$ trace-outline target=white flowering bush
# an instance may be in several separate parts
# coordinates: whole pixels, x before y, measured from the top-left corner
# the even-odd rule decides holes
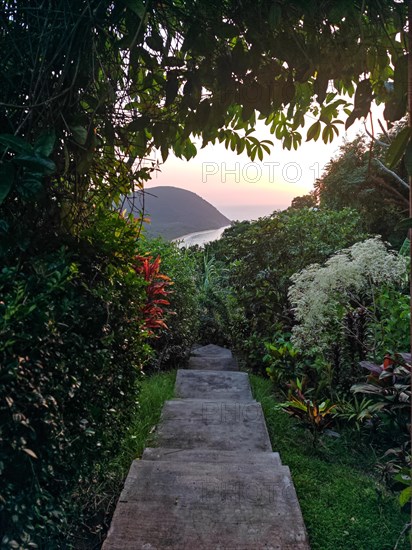
[[[292,276],[288,296],[293,309],[297,323],[292,332],[292,342],[297,349],[318,352],[326,351],[341,340],[344,330],[343,320],[347,314],[357,308],[373,307],[374,299],[379,290],[385,287],[394,287],[407,281],[408,259],[389,249],[379,236],[355,244],[349,248],[342,250],[334,255],[322,265],[313,264]]]

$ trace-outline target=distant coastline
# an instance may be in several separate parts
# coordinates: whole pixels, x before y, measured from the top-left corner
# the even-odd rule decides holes
[[[230,225],[227,225],[217,229],[212,229],[191,233],[176,238],[171,242],[176,242],[180,248],[192,246],[196,245],[203,246],[207,243],[212,241],[217,240],[221,237],[223,233],[226,228],[230,227]]]

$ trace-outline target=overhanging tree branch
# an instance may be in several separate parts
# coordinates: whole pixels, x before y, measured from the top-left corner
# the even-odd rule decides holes
[[[409,184],[403,180],[400,176],[393,171],[386,167],[379,159],[375,158],[374,157],[374,162],[380,167],[382,171],[391,176],[400,184],[401,184],[404,188],[409,190]]]

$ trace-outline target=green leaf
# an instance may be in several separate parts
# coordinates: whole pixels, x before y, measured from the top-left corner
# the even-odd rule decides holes
[[[172,104],[176,97],[178,93],[179,86],[179,82],[176,74],[170,71],[167,75],[167,81],[165,87],[166,98],[165,105],[166,107]]]
[[[149,121],[149,117],[144,115],[133,120],[128,124],[127,129],[128,131],[135,132],[143,130],[148,125]]]
[[[34,144],[34,148],[35,152],[40,154],[46,157],[50,156],[53,150],[56,139],[56,135],[54,131],[46,132],[41,134]]]
[[[394,481],[395,480],[404,485],[410,486],[411,480],[411,474],[410,470],[406,468],[402,468],[394,477]]]
[[[3,145],[3,149],[10,149],[18,153],[33,153],[33,147],[24,139],[18,136],[15,136],[11,134],[0,134],[0,145]]]
[[[244,151],[246,144],[245,140],[243,138],[238,142],[237,147],[236,151],[238,153],[236,154],[240,154]]]
[[[292,144],[292,139],[290,134],[286,134],[284,137],[283,142],[283,148],[286,148],[287,150],[291,150]]]
[[[76,126],[71,126],[70,129],[73,135],[74,140],[79,144],[81,145],[85,145],[87,140],[88,135],[88,131],[85,127],[78,125],[74,125]]]
[[[317,121],[308,129],[306,142],[307,141],[309,141],[313,139],[315,142],[319,138],[321,129],[321,122]]]
[[[401,247],[399,251],[400,256],[409,257],[410,253],[410,242],[408,238],[406,238]]]
[[[410,127],[405,127],[407,128],[402,129],[391,144],[386,154],[386,163],[390,168],[394,168],[398,163],[402,157],[405,153],[410,137]]]
[[[161,52],[162,50],[163,52],[163,41],[160,35],[156,33],[154,33],[146,39],[146,43],[152,50]]]
[[[4,162],[0,164],[0,205],[5,199],[11,190],[14,180],[15,170],[13,164],[10,162]]]
[[[333,132],[334,134],[332,127],[329,125],[327,125],[323,130],[322,135],[322,139],[324,142],[325,143],[332,142],[333,140]]]
[[[142,0],[122,0],[125,5],[132,11],[142,19],[146,11],[145,4]]]
[[[188,140],[183,149],[183,155],[186,160],[189,160],[195,156],[196,156],[197,150],[194,144],[189,141]]]
[[[166,162],[167,159],[169,154],[169,149],[167,145],[165,144],[164,143],[161,147],[161,153],[163,162]]]
[[[28,169],[33,172],[41,172],[45,174],[51,174],[56,170],[56,166],[54,162],[46,157],[35,154],[21,154],[14,157],[13,161],[18,164]]]
[[[35,198],[42,192],[43,188],[42,174],[29,174],[23,181],[16,186],[17,191],[22,198],[26,200],[31,200]]]
[[[399,502],[402,507],[410,501],[412,497],[412,487],[408,486],[410,487],[407,487],[403,490],[402,491],[399,496]]]

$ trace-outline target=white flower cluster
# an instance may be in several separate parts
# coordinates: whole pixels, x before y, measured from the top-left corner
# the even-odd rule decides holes
[[[333,255],[324,265],[313,264],[291,277],[292,284],[289,290],[289,296],[298,324],[293,329],[292,342],[299,349],[303,350],[309,346],[315,351],[321,351],[331,344],[339,329],[344,312],[350,309],[351,304],[362,304],[370,300],[374,290],[385,284],[398,284],[406,279],[408,271],[408,259],[388,249],[379,236],[358,243]]]

